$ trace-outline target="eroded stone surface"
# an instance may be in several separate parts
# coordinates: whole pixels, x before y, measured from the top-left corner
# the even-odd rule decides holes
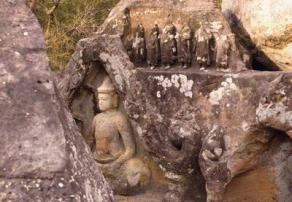
[[[292,113],[291,109],[292,105],[291,99],[289,95],[292,89],[291,88],[292,80],[289,76],[281,75],[278,77],[269,84],[268,89],[266,93],[262,98],[260,103],[257,109],[257,119],[261,124],[286,132],[291,138],[292,122]]]
[[[236,1],[232,0],[222,0],[222,10],[228,19],[233,30],[235,31],[236,35],[245,47],[248,48],[253,55],[254,59],[262,65],[266,66],[266,69],[279,69],[286,71],[292,71],[292,66],[291,62],[292,54],[292,45],[291,41],[292,33],[292,0],[249,0],[251,1],[240,0]]]
[[[36,19],[31,12],[25,5],[24,1],[13,1],[3,0],[0,6],[0,102],[1,115],[0,128],[1,133],[0,162],[0,201],[113,201],[112,191],[101,174],[92,157],[89,149],[82,138],[72,117],[55,87],[55,82],[50,72],[42,32]]]

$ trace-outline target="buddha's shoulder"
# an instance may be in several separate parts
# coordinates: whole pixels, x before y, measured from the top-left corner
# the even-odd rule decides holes
[[[127,120],[127,118],[125,114],[120,111],[116,110],[115,111],[103,112],[96,115],[95,114],[94,120],[106,119],[117,120],[117,121],[120,120]]]
[[[103,121],[111,118],[112,117],[108,114],[103,112],[101,113],[99,113],[95,115],[93,120],[96,121]]]
[[[120,121],[127,121],[127,117],[125,113],[122,112],[117,110],[118,111],[113,112],[113,117],[114,115],[115,120]]]

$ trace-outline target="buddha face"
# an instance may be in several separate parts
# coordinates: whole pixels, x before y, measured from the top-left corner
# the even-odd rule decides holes
[[[97,98],[97,103],[99,110],[103,112],[106,111],[117,108],[118,104],[118,98],[116,93],[99,93]]]

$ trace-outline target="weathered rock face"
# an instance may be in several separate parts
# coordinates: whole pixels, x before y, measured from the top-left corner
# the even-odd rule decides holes
[[[272,69],[280,68],[281,70],[288,71],[292,71],[291,57],[292,59],[292,44],[291,40],[292,36],[292,0],[248,0],[250,1],[242,0],[235,1],[233,0],[223,0],[222,5],[222,10],[229,21],[233,30],[244,46],[248,48],[253,54],[256,61],[263,65]]]
[[[191,72],[187,73],[178,71],[172,72],[151,72],[139,69],[137,75],[140,75],[141,87],[138,91],[142,94],[140,100],[135,99],[136,107],[130,104],[131,117],[141,128],[141,137],[147,140],[147,146],[165,167],[172,170],[176,173],[183,173],[192,168],[193,161],[198,157],[202,172],[207,182],[207,190],[212,198],[223,199],[218,198],[226,185],[230,182],[232,178],[253,168],[260,164],[265,155],[265,151],[269,150],[269,146],[277,132],[273,131],[269,127],[285,131],[289,130],[291,115],[291,104],[282,105],[281,117],[272,107],[277,103],[270,103],[269,107],[265,105],[267,111],[271,110],[271,116],[274,115],[273,120],[266,121],[264,127],[262,123],[263,119],[256,121],[257,116],[268,114],[268,112],[260,112],[262,105],[257,108],[261,98],[267,91],[265,86],[277,76],[277,74],[267,73],[248,72],[236,74],[220,74],[212,72],[202,73]],[[282,154],[286,156],[282,165],[274,164],[274,170],[281,166],[288,167],[288,160],[291,150],[291,145],[289,139],[285,139],[289,151],[281,150]],[[275,183],[273,195],[269,200],[274,197],[283,189]],[[276,173],[265,171],[278,180],[282,177]],[[251,198],[249,199],[264,201],[259,198]],[[288,103],[289,94],[285,94]],[[289,191],[286,195],[290,197],[291,193]],[[264,84],[258,87],[258,83]],[[138,114],[144,114],[138,118]],[[265,120],[270,118],[265,116]],[[239,197],[239,201],[243,199]]]
[[[50,72],[42,32],[36,19],[25,5],[24,1],[9,1],[3,0],[0,7],[0,81],[0,102],[1,116],[0,129],[1,133],[0,162],[0,201],[7,201],[113,201],[112,192],[90,154],[90,150],[82,138],[76,125],[55,86],[55,82]]]
[[[201,185],[200,177],[204,176],[208,201],[245,201],[281,201],[290,200],[291,192],[288,187],[291,182],[291,139],[286,135],[291,133],[291,113],[290,90],[292,74],[283,72],[260,72],[247,70],[243,72],[241,57],[235,44],[233,43],[235,55],[230,66],[223,71],[211,65],[205,70],[195,65],[188,69],[184,69],[174,65],[172,69],[166,70],[162,67],[151,68],[141,61],[144,52],[136,52],[139,58],[133,58],[131,52],[132,32],[130,28],[142,22],[147,43],[147,33],[151,33],[153,22],[157,18],[160,24],[164,24],[168,15],[178,29],[183,26],[179,20],[183,17],[193,19],[197,18],[199,23],[205,21],[202,17],[211,12],[224,24],[224,18],[215,10],[211,1],[182,1],[178,2],[168,1],[121,1],[94,37],[81,40],[74,55],[63,74],[63,78],[59,86],[66,99],[75,119],[79,122],[85,138],[90,145],[90,138],[87,132],[95,112],[95,107],[87,102],[95,103],[96,99],[90,89],[98,83],[101,72],[105,71],[110,77],[121,99],[123,107],[129,118],[139,143],[159,165],[165,176],[178,186],[174,189],[170,188],[166,195],[165,200],[178,201],[189,201],[183,197],[182,192],[186,187],[193,192],[191,201],[205,201],[206,198],[195,184]],[[264,187],[259,186],[254,173],[262,173],[262,170],[268,176]],[[248,190],[261,190],[261,194],[246,192],[236,195],[240,188]],[[191,185],[186,179],[199,179]],[[172,64],[173,60],[171,53],[167,58]],[[168,46],[161,46],[161,54]],[[167,13],[166,9],[172,7],[176,8]],[[141,42],[139,50],[145,49]],[[195,30],[194,26],[191,20],[190,27]],[[206,6],[206,10],[200,9],[202,5]],[[155,49],[148,49],[146,44],[147,53]],[[242,186],[230,186],[234,183]],[[225,33],[230,31],[227,26]],[[92,114],[91,118],[85,114]]]
[[[292,122],[292,114],[291,110],[292,105],[292,101],[289,97],[291,90],[291,83],[292,81],[290,77],[285,75],[282,75],[270,83],[268,90],[263,96],[257,109],[257,120],[265,126],[271,127],[282,131],[287,133],[291,138]]]
[[[227,187],[223,197],[229,201],[291,201],[291,190],[288,185],[291,184],[291,163],[291,142],[287,136],[281,135],[276,135],[272,140],[269,145],[269,149],[262,154],[262,157],[256,168],[248,172],[242,174],[234,178],[231,182]]]

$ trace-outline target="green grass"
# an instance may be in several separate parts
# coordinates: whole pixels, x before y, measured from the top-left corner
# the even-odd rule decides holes
[[[223,0],[215,0],[216,6],[221,9],[222,1]]]
[[[120,0],[61,0],[59,7],[55,11],[53,16],[51,19],[45,12],[53,6],[52,0],[38,0],[34,11],[43,29],[45,37],[51,68],[54,70],[62,70],[69,60],[74,50],[76,43],[82,38],[88,37],[97,30],[98,26],[102,23],[109,13],[111,9]],[[31,0],[27,0],[29,5]]]

